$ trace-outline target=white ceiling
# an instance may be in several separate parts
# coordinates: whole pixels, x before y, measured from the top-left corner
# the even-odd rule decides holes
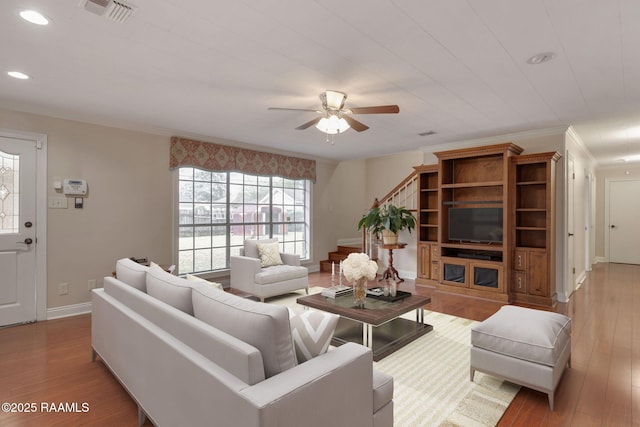
[[[640,154],[640,4],[637,0],[395,0],[237,0],[224,2],[207,0],[130,0],[138,9],[126,23],[118,23],[85,11],[78,0],[1,0],[0,7],[0,107],[182,136],[225,139],[313,156],[337,159],[368,157],[421,148],[431,145],[571,125],[600,165],[619,164],[623,155]],[[267,107],[319,108],[318,94],[326,89],[348,92],[347,107],[399,104],[400,115],[354,115],[371,129],[360,133],[350,130],[337,136],[332,147],[315,127],[300,131],[293,128],[316,117],[312,112],[268,111]],[[24,8],[38,9],[53,21],[43,28],[23,21],[17,13]],[[531,55],[549,51],[556,53],[554,61],[532,66],[525,62]],[[8,70],[19,70],[33,76],[29,81],[16,80],[5,75]],[[438,133],[431,136],[417,135],[430,129]]]

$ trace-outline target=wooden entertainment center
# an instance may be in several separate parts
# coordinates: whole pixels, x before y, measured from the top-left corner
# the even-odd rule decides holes
[[[418,208],[418,268],[416,284],[434,286],[439,290],[505,302],[517,302],[552,307],[557,301],[555,285],[555,169],[560,153],[552,152],[521,155],[523,148],[511,143],[437,152],[438,164],[417,166],[419,199]],[[455,229],[450,229],[452,217],[457,223]]]

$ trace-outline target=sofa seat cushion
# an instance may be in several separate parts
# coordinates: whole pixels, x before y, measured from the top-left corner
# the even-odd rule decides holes
[[[490,351],[535,363],[554,367],[566,345],[570,345],[571,329],[571,319],[563,314],[508,305],[502,307],[494,315],[472,328],[471,337],[471,345]]]
[[[165,271],[161,267],[155,266],[148,269],[147,273],[146,282],[147,293],[151,296],[172,306],[188,314],[193,315],[193,308],[191,292],[191,287],[193,282],[187,280],[173,275]]]
[[[260,303],[231,294],[201,283],[194,283],[192,295],[194,312],[195,317],[257,348],[261,353],[264,364],[265,377],[270,377],[296,366],[296,360],[290,328],[288,311],[286,307],[277,305]]]
[[[298,266],[293,266],[285,264],[262,268],[260,272],[255,275],[255,284],[263,285],[301,278],[306,278],[308,275],[308,271],[306,267]]]
[[[146,292],[146,274],[149,269],[149,267],[136,262],[128,258],[124,258],[116,261],[116,275],[117,279],[131,286],[144,292]]]
[[[380,409],[393,399],[393,394],[394,388],[393,381],[393,377],[387,374],[373,369],[373,409],[374,413]]]

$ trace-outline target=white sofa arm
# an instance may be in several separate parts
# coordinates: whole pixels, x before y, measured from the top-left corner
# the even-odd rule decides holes
[[[231,288],[236,289],[253,294],[255,291],[255,275],[261,271],[260,260],[256,258],[241,256],[230,256],[230,284]]]
[[[281,258],[284,264],[295,266],[300,266],[300,255],[298,254],[284,253],[280,253]]]
[[[373,378],[372,355],[370,349],[354,343],[348,343],[239,392],[261,411],[259,417],[261,427],[291,427],[303,425],[307,427],[323,427],[331,425],[350,426],[373,426]]]

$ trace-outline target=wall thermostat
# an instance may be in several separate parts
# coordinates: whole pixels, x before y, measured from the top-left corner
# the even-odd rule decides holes
[[[85,196],[87,193],[87,184],[86,180],[78,179],[63,179],[63,193],[66,195]]]

